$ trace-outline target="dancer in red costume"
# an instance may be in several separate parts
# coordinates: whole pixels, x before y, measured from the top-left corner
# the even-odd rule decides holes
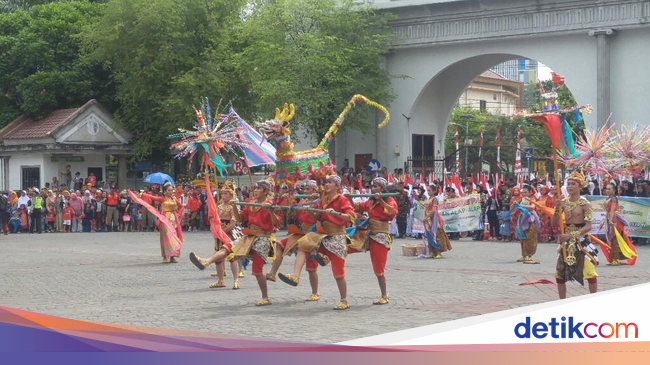
[[[358,251],[365,250],[369,251],[374,273],[376,275],[380,289],[381,297],[372,304],[380,305],[389,304],[389,298],[387,294],[385,273],[384,273],[390,248],[392,243],[392,238],[389,233],[390,223],[396,216],[398,211],[398,207],[396,201],[391,197],[381,198],[380,194],[384,192],[388,184],[387,180],[381,177],[378,177],[372,180],[372,192],[375,196],[364,202],[355,204],[356,211],[360,213],[367,212],[369,217],[369,229],[368,234],[363,242],[359,242],[355,240],[354,244],[350,248]]]
[[[204,260],[193,252],[189,254],[191,262],[201,270],[213,263],[220,263],[227,259],[231,261],[246,257],[252,257],[253,266],[252,273],[256,278],[260,289],[262,298],[257,302],[255,306],[264,306],[272,304],[268,296],[266,279],[263,273],[263,266],[273,257],[275,241],[275,232],[279,226],[280,216],[271,209],[272,201],[268,198],[271,191],[271,184],[267,181],[260,181],[255,184],[254,193],[255,202],[262,205],[261,207],[246,206],[240,213],[233,201],[233,215],[237,221],[248,222],[248,227],[242,230],[243,236],[233,243],[224,243],[219,251],[209,258]]]
[[[341,178],[336,175],[328,175],[324,187],[324,194],[316,208],[328,210],[329,213],[337,212],[343,215],[337,215],[322,213],[317,214],[317,232],[310,232],[297,241],[299,252],[295,262],[293,274],[278,274],[279,278],[284,282],[293,286],[298,285],[302,269],[310,254],[315,254],[318,262],[323,266],[331,262],[333,275],[336,280],[341,299],[334,309],[343,310],[350,308],[347,298],[347,287],[344,270],[348,241],[345,228],[356,220],[356,216],[354,208],[348,199],[340,194],[341,184]]]
[[[277,273],[282,263],[284,257],[296,251],[298,240],[304,236],[317,221],[316,215],[303,209],[308,206],[302,205],[319,198],[317,192],[318,186],[316,180],[307,180],[303,188],[303,193],[311,197],[302,199],[298,203],[299,207],[296,207],[297,212],[296,216],[301,227],[293,225],[288,226],[289,236],[276,244],[276,257],[270,271],[266,276],[267,280],[275,282]],[[316,260],[308,258],[306,262],[306,270],[309,274],[309,279],[312,290],[312,293],[306,301],[317,301],[321,299],[318,293],[318,279],[317,270],[318,264]]]

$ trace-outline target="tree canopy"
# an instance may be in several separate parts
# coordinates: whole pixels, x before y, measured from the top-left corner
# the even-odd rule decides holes
[[[313,132],[317,138],[322,137],[343,107],[354,94],[362,94],[381,103],[389,103],[392,98],[389,73],[381,67],[384,54],[388,51],[392,37],[392,31],[388,23],[391,16],[385,13],[379,13],[369,8],[357,5],[355,1],[326,0],[316,1],[295,0],[253,1],[238,36],[245,44],[239,58],[240,74],[245,75],[250,83],[252,110],[257,118],[271,117],[275,108],[286,102],[295,103],[297,110],[295,122],[305,130]],[[363,130],[369,127],[364,118],[356,118],[352,124],[345,124]]]
[[[110,92],[107,88],[108,75],[102,72],[97,63],[88,62],[82,58],[79,38],[85,27],[97,21],[101,14],[101,6],[85,1],[72,1],[51,3],[34,6],[26,10],[20,8],[8,13],[0,13],[0,87],[2,91],[0,98],[0,119],[2,126],[24,112],[29,112],[39,118],[53,110],[61,108],[78,107],[94,96],[110,106]]]
[[[293,125],[319,139],[324,134],[351,96],[359,93],[385,104],[391,101],[390,75],[381,65],[390,45],[393,33],[388,23],[391,15],[373,10],[352,0],[203,0],[157,0],[143,1],[121,0],[96,1],[0,0],[0,127],[26,111],[39,118],[56,109],[78,107],[93,97],[113,112],[116,121],[132,131],[136,159],[169,160],[167,136],[179,127],[190,127],[195,121],[192,108],[204,96],[210,97],[214,108],[221,97],[224,108],[230,101],[244,118],[254,121],[271,117],[276,107],[288,102],[296,105],[298,111]],[[344,126],[370,130],[370,119],[352,112]]]

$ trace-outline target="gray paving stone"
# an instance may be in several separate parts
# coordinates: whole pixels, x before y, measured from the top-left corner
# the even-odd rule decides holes
[[[538,279],[553,279],[556,244],[539,244],[537,259],[540,265],[525,265],[515,262],[520,252],[518,243],[453,241],[454,248],[440,260],[426,260],[402,256],[401,245],[416,240],[396,240],[390,254],[386,275],[391,303],[385,306],[372,306],[379,292],[367,253],[348,256],[346,269],[351,310],[336,312],[331,309],[338,302],[338,293],[329,267],[319,269],[321,302],[304,303],[310,292],[307,275],[303,275],[301,283],[296,289],[281,282],[268,283],[273,306],[258,308],[253,305],[261,297],[255,280],[248,270],[246,278],[240,279],[241,291],[230,290],[232,278],[227,277],[227,288],[209,289],[211,268],[199,272],[186,258],[191,250],[206,256],[212,253],[212,239],[207,232],[187,233],[180,264],[162,264],[159,255],[158,235],[154,233],[123,233],[15,235],[0,236],[0,248],[3,258],[0,270],[0,305],[74,319],[277,338],[315,342],[337,342],[549,301],[557,299],[556,288],[551,285],[518,286],[523,282]],[[643,258],[650,254],[650,247],[642,246],[637,248],[641,257],[635,267],[598,267],[600,291],[648,282],[650,271]],[[589,291],[575,283],[568,283],[569,296],[583,295]],[[292,272],[294,258],[285,259],[281,272]]]

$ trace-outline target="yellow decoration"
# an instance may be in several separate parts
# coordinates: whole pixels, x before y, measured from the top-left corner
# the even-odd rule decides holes
[[[614,228],[616,239],[617,241],[622,255],[627,258],[632,258],[637,256],[635,252],[631,250],[627,243],[616,228]]]

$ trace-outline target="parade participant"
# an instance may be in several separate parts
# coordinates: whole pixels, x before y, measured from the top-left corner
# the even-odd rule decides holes
[[[581,189],[587,186],[584,176],[578,172],[573,172],[569,177],[567,183],[568,197],[560,201],[558,196],[555,201],[555,209],[552,219],[552,225],[560,224],[560,215],[559,206],[563,209],[566,225],[565,233],[558,236],[560,245],[555,275],[560,299],[566,298],[566,280],[575,280],[584,286],[584,279],[588,281],[590,293],[597,293],[597,274],[595,268],[598,264],[597,257],[598,251],[586,236],[591,229],[593,216],[592,208],[588,200],[580,195]]]
[[[285,256],[289,255],[297,250],[297,243],[299,239],[303,237],[316,222],[316,215],[303,209],[309,206],[299,206],[319,198],[317,191],[318,185],[315,180],[309,180],[305,182],[302,193],[310,197],[302,199],[298,202],[299,207],[296,207],[297,214],[296,214],[300,227],[289,225],[289,236],[276,244],[276,257],[270,271],[266,276],[267,280],[275,282],[277,273]],[[309,279],[312,293],[306,301],[317,301],[321,299],[318,293],[318,277],[317,272],[318,264],[316,259],[308,258],[306,262],[306,270],[309,275]]]
[[[432,250],[431,257],[435,259],[441,259],[442,257],[441,253],[452,249],[450,241],[444,229],[445,222],[438,210],[438,200],[434,193],[435,193],[434,189],[430,186],[428,191],[430,198],[425,215],[425,237]]]
[[[613,181],[607,184],[604,191],[608,198],[606,202],[606,233],[607,241],[610,246],[609,254],[607,258],[609,262],[608,266],[617,266],[621,265],[621,259],[628,260],[624,263],[633,265],[636,261],[636,251],[632,242],[629,238],[625,229],[624,223],[618,213],[619,209],[619,203],[616,194],[617,191],[615,182]]]
[[[353,207],[349,200],[339,193],[341,188],[341,178],[336,175],[328,175],[324,187],[324,194],[316,208],[342,213],[340,216],[322,213],[317,215],[318,222],[317,227],[317,232],[309,232],[297,242],[299,250],[295,263],[293,274],[278,274],[279,278],[284,282],[293,286],[298,285],[302,269],[310,253],[315,253],[317,261],[323,266],[331,262],[333,275],[337,283],[341,299],[339,303],[333,308],[337,310],[344,310],[350,308],[347,298],[347,287],[344,270],[348,241],[345,228],[356,220],[356,215]]]
[[[552,226],[550,217],[542,214],[540,217],[540,241],[545,242],[549,242],[553,240],[554,231]],[[540,196],[537,201],[541,204],[547,207],[551,208],[554,206],[553,197],[549,195],[549,188],[545,185],[539,185]]]
[[[298,250],[297,243],[299,239],[303,237],[316,222],[316,215],[304,209],[310,207],[305,204],[319,198],[318,191],[318,183],[314,180],[307,180],[302,189],[302,193],[310,197],[301,199],[297,204],[296,211],[296,217],[300,226],[291,225],[288,227],[289,231],[289,236],[281,241],[278,242],[276,246],[277,251],[270,271],[266,276],[266,280],[272,281],[276,281],[276,275],[285,256],[287,256]],[[318,262],[312,258],[308,258],[306,263],[309,276],[309,283],[311,287],[311,295],[305,300],[312,303],[321,299],[318,293],[318,276],[317,272],[318,266]]]
[[[237,221],[234,216],[232,202],[235,202],[235,191],[231,181],[226,181],[221,190],[221,201],[217,208],[219,216],[221,220],[221,226],[223,230],[228,236],[232,242],[242,236],[241,229],[237,226]],[[210,285],[210,288],[218,288],[227,286],[224,284],[225,264],[223,261],[215,265],[218,279],[218,281]],[[233,276],[233,289],[236,290],[240,288],[238,280],[240,271],[240,264],[238,260],[234,260],[230,262],[231,271]],[[225,243],[217,238],[214,238],[215,246],[215,253],[219,251]]]
[[[376,275],[380,289],[381,297],[372,304],[381,305],[388,304],[389,300],[386,287],[386,279],[384,274],[388,256],[388,252],[391,248],[392,238],[389,233],[389,226],[391,221],[398,213],[398,209],[397,202],[391,197],[383,198],[379,195],[384,192],[388,184],[387,180],[382,177],[377,177],[372,180],[372,193],[376,194],[367,201],[361,203],[355,204],[355,209],[360,213],[367,212],[369,219],[369,227],[366,238],[363,242],[355,242],[350,248],[358,251],[365,250],[369,251],[374,273]]]
[[[512,194],[509,206],[511,210],[515,203],[519,203],[522,198],[521,191],[520,187],[514,186],[511,190]],[[513,210],[510,218],[511,222],[510,223],[511,231],[510,233],[511,237],[515,235],[515,230],[517,226],[519,211],[517,210]]]
[[[257,302],[255,306],[264,306],[272,304],[268,296],[266,279],[263,273],[263,267],[273,255],[275,240],[275,232],[279,226],[280,216],[271,209],[271,202],[269,195],[273,188],[269,181],[262,180],[257,182],[253,191],[255,202],[263,206],[258,207],[246,206],[240,213],[234,202],[231,203],[233,216],[237,221],[248,222],[248,228],[242,230],[243,236],[233,243],[226,243],[222,245],[219,251],[206,260],[193,253],[190,253],[190,261],[201,270],[213,263],[219,264],[225,260],[235,260],[252,256],[253,265],[252,274],[256,277],[261,293],[262,298]]]
[[[524,210],[519,212],[517,222],[517,232],[520,240],[522,256],[518,261],[522,262],[525,264],[534,264],[539,262],[534,261],[533,257],[536,252],[538,243],[538,236],[540,220],[535,210],[535,206],[531,202],[535,200],[532,194],[531,187],[528,185],[523,185],[521,192],[522,198],[519,203],[519,208]]]
[[[163,263],[177,263],[183,241],[183,233],[180,225],[179,212],[182,212],[184,208],[180,202],[174,197],[174,187],[170,184],[166,184],[163,188],[164,196],[142,193],[143,196],[154,202],[159,202],[162,208],[162,213],[129,190],[129,195],[136,203],[141,205],[158,218],[157,222],[157,226],[160,232],[160,238],[161,254],[163,258]]]

